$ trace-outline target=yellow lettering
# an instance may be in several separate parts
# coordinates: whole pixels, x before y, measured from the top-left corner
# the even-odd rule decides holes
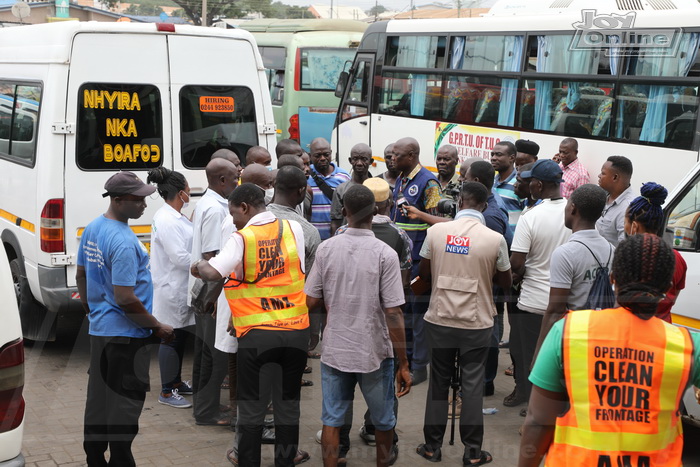
[[[123,160],[123,147],[119,144],[118,144],[114,146],[114,160],[117,162],[122,162]]]
[[[87,108],[94,108],[95,106],[94,96],[95,92],[94,90],[89,90],[85,89],[83,98],[84,100],[84,107]]]
[[[106,133],[107,137],[114,136],[118,136],[118,119],[111,118],[107,118],[106,121]]]
[[[137,137],[138,135],[134,119],[129,119],[128,126],[128,128],[126,132],[126,136],[129,137]]]
[[[151,162],[155,163],[159,162],[161,156],[160,149],[158,145],[151,145]]]
[[[120,96],[118,108],[120,110],[130,110],[130,97],[128,92],[122,91],[121,93],[120,91]]]
[[[104,162],[113,162],[114,158],[114,156],[112,150],[112,146],[109,144],[104,144],[103,147],[103,158]]]
[[[107,101],[108,101],[109,109],[113,109],[113,105],[118,96],[118,92],[114,92],[110,93],[105,91],[100,91],[100,95],[102,98],[102,96],[106,97]],[[104,108],[104,104],[103,103],[100,107],[100,108]]]
[[[126,162],[133,162],[135,161],[132,156],[131,145],[127,144],[124,147],[124,151],[123,160]]]
[[[137,93],[133,93],[132,95],[131,110],[136,110],[141,111],[141,108],[139,98]]]

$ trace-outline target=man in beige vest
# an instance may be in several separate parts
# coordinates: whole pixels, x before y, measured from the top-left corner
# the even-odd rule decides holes
[[[493,283],[509,291],[512,281],[507,246],[504,237],[485,226],[483,215],[489,193],[483,184],[474,182],[463,183],[458,204],[459,210],[454,221],[436,224],[428,229],[426,239],[421,250],[420,278],[433,284],[429,307],[424,319],[431,356],[431,367],[423,430],[425,443],[418,446],[417,454],[436,463],[441,457],[441,447],[447,423],[448,399],[451,378],[455,372],[455,361],[458,356],[461,376],[462,405],[460,419],[460,438],[465,447],[463,458],[464,465],[481,465],[492,461],[492,456],[481,449],[483,438],[483,424],[482,405],[484,370],[496,311],[492,293]]]

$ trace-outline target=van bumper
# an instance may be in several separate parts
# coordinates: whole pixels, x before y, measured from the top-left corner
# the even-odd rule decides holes
[[[0,467],[24,467],[25,465],[25,459],[21,453],[18,456],[12,459],[0,462]]]
[[[41,293],[41,298],[44,305],[49,311],[58,313],[82,309],[82,305],[78,295],[77,287],[68,287],[66,284],[66,268],[52,268],[38,265],[38,276]]]

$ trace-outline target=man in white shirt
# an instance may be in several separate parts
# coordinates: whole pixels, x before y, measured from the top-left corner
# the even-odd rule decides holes
[[[504,405],[512,407],[528,402],[531,386],[528,379],[544,314],[548,304],[550,287],[550,259],[553,252],[558,246],[566,242],[571,234],[571,230],[565,227],[564,216],[566,201],[561,195],[562,171],[557,163],[548,159],[541,159],[534,164],[531,170],[522,172],[521,177],[530,180],[531,197],[543,200],[537,208],[522,215],[518,223],[511,249],[512,253],[510,258],[513,274],[513,284],[522,281],[516,312],[511,317],[512,329],[510,347],[515,366],[516,389],[504,399]]]
[[[209,311],[203,315],[196,317],[196,334],[193,369],[194,409],[195,422],[199,425],[208,425],[229,426],[230,420],[220,412],[220,387],[228,368],[228,356],[214,347],[216,331],[216,321]],[[208,189],[197,204],[193,217],[192,261],[211,258],[221,249],[222,225],[228,213],[228,197],[238,184],[239,173],[233,163],[222,158],[214,158],[206,167]],[[190,277],[189,291],[192,287],[195,278]]]

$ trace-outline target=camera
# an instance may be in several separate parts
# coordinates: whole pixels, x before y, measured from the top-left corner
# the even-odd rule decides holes
[[[437,211],[442,214],[447,214],[449,217],[454,218],[456,217],[457,209],[457,202],[452,199],[441,199],[438,203],[437,207]]]

